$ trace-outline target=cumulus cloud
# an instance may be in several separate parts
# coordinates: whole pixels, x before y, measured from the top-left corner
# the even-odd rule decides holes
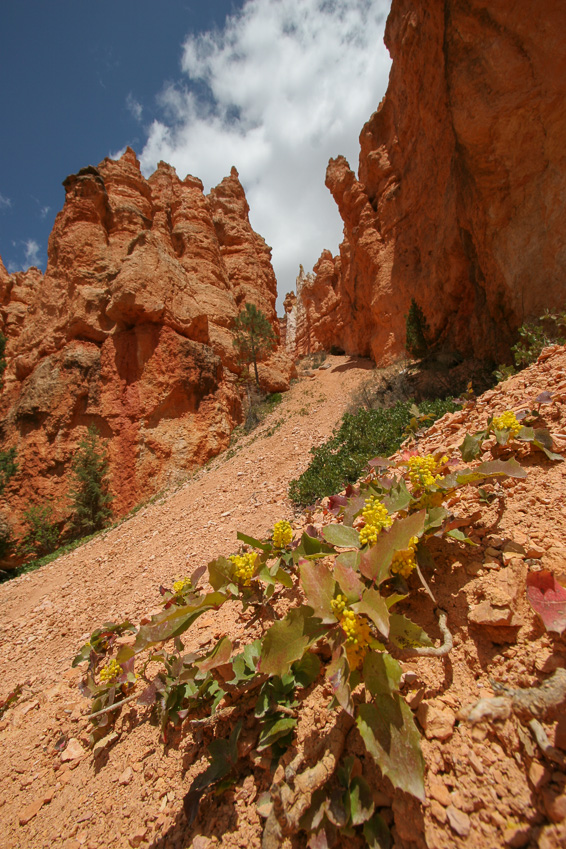
[[[143,110],[141,103],[133,96],[130,91],[126,99],[126,106],[128,110],[132,116],[136,121],[141,121]]]
[[[325,247],[336,253],[342,234],[342,224],[334,203],[323,182],[329,157],[344,154],[356,169],[359,151],[358,134],[385,92],[391,62],[383,42],[383,31],[391,0],[247,0],[239,11],[227,19],[224,29],[187,37],[183,47],[181,80],[165,85],[160,97],[162,117],[151,124],[140,160],[145,174],[152,172],[160,158],[173,164],[182,178],[189,172],[201,178],[207,188],[218,183],[235,164],[249,200],[251,224],[271,244],[280,297],[293,288],[300,262],[309,270]]]
[[[30,239],[25,240],[23,244],[24,250],[25,265],[29,268],[31,266],[39,267],[41,265],[40,252],[40,246],[36,240],[30,238]]]
[[[11,199],[5,196],[0,193],[0,210],[5,209],[11,208],[12,204],[12,203]]]

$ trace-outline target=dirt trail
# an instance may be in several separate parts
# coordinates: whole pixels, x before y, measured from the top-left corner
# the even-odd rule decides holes
[[[145,814],[162,816],[161,831],[165,830],[165,817],[174,809],[172,796],[165,806],[147,802],[147,811],[139,809],[139,792],[116,785],[123,803],[110,803],[106,797],[128,762],[135,762],[140,742],[132,739],[121,752],[113,751],[108,767],[95,778],[88,753],[77,768],[53,770],[54,741],[64,733],[86,740],[88,703],[77,690],[78,671],[70,669],[71,660],[86,636],[104,621],[129,618],[136,622],[159,602],[158,588],[219,555],[237,550],[236,531],[265,535],[277,520],[293,517],[294,509],[287,497],[288,484],[308,466],[311,447],[327,439],[342,416],[356,386],[367,377],[372,362],[363,359],[329,356],[321,368],[297,382],[257,429],[237,442],[234,449],[214,460],[177,491],[151,503],[122,524],[37,571],[0,586],[0,701],[25,681],[24,698],[0,720],[0,737],[5,763],[11,765],[0,777],[0,844],[1,848],[58,846],[130,846],[128,839],[144,821]],[[54,798],[25,827],[18,824],[24,810],[52,793]],[[152,728],[153,745],[159,746],[157,732]],[[201,628],[201,640],[210,635]]]
[[[141,707],[125,708],[116,724],[116,742],[96,758],[86,747],[88,705],[77,690],[79,672],[70,668],[71,659],[91,629],[108,619],[139,618],[157,605],[157,587],[218,555],[234,551],[237,529],[260,536],[294,511],[285,496],[289,481],[308,465],[310,446],[326,438],[344,410],[351,390],[367,376],[367,363],[329,357],[329,367],[296,384],[260,429],[238,443],[234,456],[219,458],[180,490],[138,512],[125,523],[42,570],[0,586],[1,658],[0,698],[26,681],[22,697],[0,722],[0,737],[5,767],[0,780],[0,849],[19,847],[194,849],[261,846],[262,823],[254,803],[272,779],[260,757],[223,796],[204,799],[193,827],[188,830],[181,802],[193,778],[205,769],[209,729],[173,733],[166,748]],[[427,800],[423,806],[380,777],[356,733],[348,736],[348,752],[357,757],[374,793],[374,800],[392,829],[395,849],[499,849],[503,847],[558,849],[566,844],[566,776],[564,769],[544,756],[527,727],[514,718],[471,726],[461,719],[461,710],[481,696],[493,696],[493,680],[512,688],[537,686],[566,663],[566,639],[547,632],[525,599],[525,581],[529,570],[547,568],[566,579],[566,463],[554,463],[526,447],[519,458],[529,476],[484,489],[488,496],[471,487],[450,505],[476,545],[472,547],[446,540],[432,541],[436,565],[427,578],[440,606],[446,610],[455,645],[447,658],[419,658],[403,664],[409,675],[405,694],[423,730]],[[443,417],[419,442],[420,453],[440,449],[455,457],[465,434],[485,426],[489,414],[531,407],[540,391],[551,390],[553,402],[540,408],[558,450],[566,451],[566,349],[546,350],[539,363],[479,398],[475,408]],[[337,721],[324,684],[317,684],[304,702],[296,736],[296,748],[312,764],[317,746]],[[244,635],[244,622],[227,603],[218,613],[200,617],[185,648],[203,647],[225,632],[233,641]],[[401,611],[439,639],[433,605],[412,574],[410,595]],[[552,745],[566,751],[566,722],[563,715],[549,717],[543,726]],[[284,844],[289,849],[307,846],[304,834]],[[220,719],[217,731],[227,737],[231,725]],[[60,753],[56,748],[63,735],[73,741]],[[330,519],[319,511],[312,519],[319,524]],[[350,837],[339,845],[362,846]],[[246,642],[258,636],[247,628]]]

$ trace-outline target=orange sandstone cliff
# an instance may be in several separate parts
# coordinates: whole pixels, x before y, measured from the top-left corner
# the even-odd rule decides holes
[[[78,444],[91,422],[107,440],[115,511],[119,514],[225,448],[233,428],[241,419],[241,401],[236,383],[238,372],[230,327],[244,302],[252,302],[264,311],[278,332],[275,310],[276,284],[267,244],[249,225],[247,201],[235,169],[206,197],[201,181],[190,176],[180,181],[174,169],[162,162],[148,180],[143,177],[135,153],[129,148],[118,162],[106,158],[97,168],[90,166],[65,179],[66,200],[50,234],[46,275],[35,269],[9,275],[0,260],[0,331],[7,337],[4,389],[0,401],[2,448],[16,447],[18,471],[7,489],[7,503],[15,516],[26,504],[59,498],[59,512],[66,514],[69,467]],[[259,369],[264,388],[274,391],[287,389],[293,365],[281,351]]]
[[[402,353],[405,339],[405,318],[413,296],[421,306],[430,325],[432,342],[464,354],[503,361],[519,325],[548,308],[562,307],[566,300],[566,98],[566,4],[551,0],[542,9],[537,0],[431,0],[425,4],[393,0],[384,38],[393,60],[387,95],[362,130],[358,177],[341,155],[329,163],[326,180],[344,222],[344,240],[334,261],[325,253],[313,278],[299,286],[296,305],[288,302],[287,322],[296,328],[293,345],[298,353],[332,344],[384,363]]]

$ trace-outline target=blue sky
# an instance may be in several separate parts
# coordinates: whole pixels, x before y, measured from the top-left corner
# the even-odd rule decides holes
[[[390,0],[167,0],[158,4],[155,0],[22,0],[3,4],[0,16],[0,55],[3,59],[0,101],[0,254],[10,272],[34,265],[45,269],[47,241],[55,216],[64,203],[63,178],[86,165],[99,163],[106,155],[118,155],[129,143],[137,152],[147,177],[161,158],[175,166],[181,178],[190,172],[204,180],[206,191],[236,166],[248,197],[252,224],[272,246],[280,298],[293,287],[299,261],[309,270],[324,247],[337,251],[342,225],[323,179],[329,156],[343,153],[356,168],[359,131],[384,94],[390,61],[381,39]]]

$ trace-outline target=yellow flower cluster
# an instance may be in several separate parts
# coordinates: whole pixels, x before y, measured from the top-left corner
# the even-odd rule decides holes
[[[333,611],[339,620],[340,625],[346,635],[346,649],[349,665],[352,670],[360,668],[363,662],[368,649],[368,644],[371,634],[369,624],[365,618],[357,615],[347,607],[347,598],[340,594],[331,603]]]
[[[189,590],[192,589],[192,584],[189,578],[185,577],[178,580],[173,583],[173,593],[176,595],[180,595]]]
[[[274,524],[272,539],[275,547],[281,549],[288,545],[293,540],[293,531],[289,521],[282,520]]]
[[[418,543],[418,538],[414,535],[410,540],[408,549],[395,552],[391,566],[391,572],[394,574],[399,574],[406,578],[408,577],[416,565],[415,554],[415,549]]]
[[[438,462],[435,458],[434,455],[430,454],[423,457],[415,456],[408,458],[409,478],[413,486],[414,490],[420,490],[433,485],[443,476],[438,473],[439,468],[447,462],[448,457],[444,456]]]
[[[522,425],[517,419],[515,414],[511,411],[507,411],[497,417],[494,417],[492,421],[492,426],[494,429],[499,431],[504,430],[509,430],[511,437],[515,437],[521,429]]]
[[[122,674],[123,670],[119,663],[115,659],[111,659],[100,671],[100,682],[108,682],[112,681]]]
[[[389,528],[392,524],[392,520],[383,504],[374,495],[365,500],[365,505],[361,514],[366,524],[360,531],[359,535],[361,545],[375,544],[378,536],[382,529]]]
[[[229,558],[236,567],[234,575],[238,582],[243,586],[249,586],[254,573],[257,556],[257,552],[252,552],[239,555],[231,555]]]

